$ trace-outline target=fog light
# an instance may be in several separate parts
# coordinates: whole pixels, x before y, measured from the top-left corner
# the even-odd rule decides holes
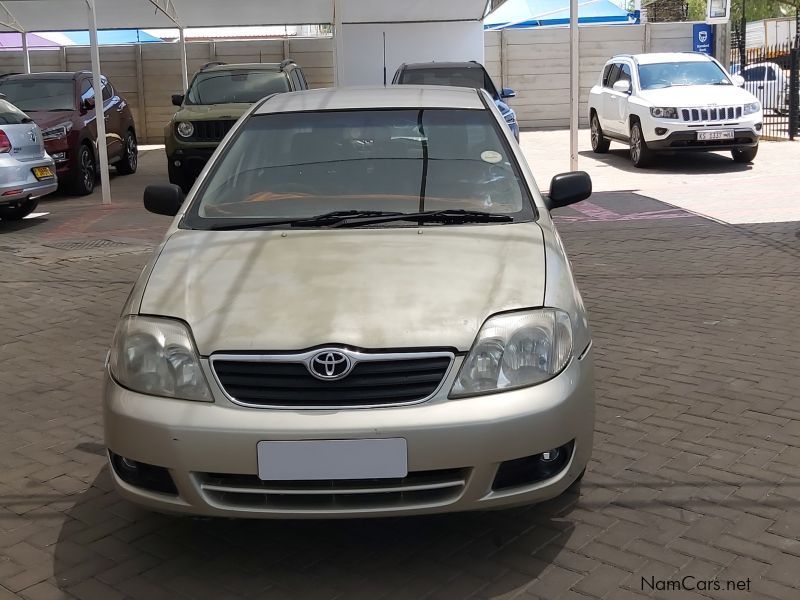
[[[574,440],[564,445],[538,454],[517,459],[509,460],[500,464],[492,486],[492,490],[500,490],[531,485],[551,478],[557,475],[565,469],[569,463],[574,449]]]
[[[655,130],[656,135],[662,136],[666,134],[668,130],[667,129],[667,128],[660,127],[656,127]]]
[[[65,152],[55,152],[57,153],[52,153],[51,156],[55,162],[63,162],[67,160],[67,153]]]
[[[181,165],[181,161],[179,160],[175,160],[173,164],[175,165],[173,166],[180,167]]]
[[[109,455],[112,467],[119,478],[129,485],[150,491],[173,495],[178,495],[177,489],[169,472],[166,468],[137,461],[126,458],[109,451]]]
[[[560,449],[557,448],[550,451],[545,452],[540,455],[540,460],[544,463],[550,463],[555,461],[559,458],[561,453]]]
[[[755,130],[757,131],[761,131],[762,129],[762,123],[757,123],[755,126]]]

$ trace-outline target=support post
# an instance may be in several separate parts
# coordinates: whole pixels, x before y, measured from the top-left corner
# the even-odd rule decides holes
[[[180,49],[179,47],[181,62],[181,69],[183,88],[181,93],[185,93],[188,89],[189,84],[188,77],[188,62],[186,49],[185,32],[183,28],[179,28],[180,36]]]
[[[338,86],[342,85],[342,81],[341,64],[344,52],[342,24],[342,15],[341,0],[333,0],[334,18],[333,34],[334,50],[333,58],[334,60],[334,86]]]
[[[90,49],[93,78],[93,86],[95,94],[95,117],[97,133],[97,153],[99,157],[99,167],[101,179],[102,205],[111,205],[111,199],[109,175],[109,167],[105,121],[105,115],[100,67],[95,0],[86,0],[88,8],[88,14],[90,41]]]
[[[579,42],[578,19],[578,0],[570,0],[570,110],[570,170],[574,171],[578,169],[578,137],[579,115]]]
[[[740,27],[739,38],[739,73],[743,75],[746,65],[746,26],[747,22],[746,15],[746,0],[742,0],[742,12],[739,27]]]
[[[31,69],[30,56],[27,39],[27,35],[26,31],[21,33],[22,43],[22,48],[24,67],[24,71],[27,75],[31,73]]]
[[[148,133],[147,110],[145,95],[144,74],[143,67],[142,44],[140,43],[135,46],[135,61],[137,84],[138,108],[138,138],[144,143],[148,143]]]

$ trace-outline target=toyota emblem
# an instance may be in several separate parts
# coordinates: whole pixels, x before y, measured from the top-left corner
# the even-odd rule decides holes
[[[343,378],[349,373],[352,367],[352,362],[348,356],[342,352],[331,350],[324,350],[313,355],[308,364],[308,369],[311,374],[318,379],[331,381]]]

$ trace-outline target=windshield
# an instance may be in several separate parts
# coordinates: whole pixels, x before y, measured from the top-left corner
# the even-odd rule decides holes
[[[268,95],[289,91],[289,83],[286,74],[280,71],[272,71],[260,70],[258,71],[215,71],[198,74],[192,82],[186,98],[186,104],[203,105],[233,103],[254,103]]]
[[[497,99],[498,95],[495,87],[489,76],[482,68],[474,67],[437,67],[435,68],[422,68],[404,69],[401,74],[398,83],[412,85],[433,85],[462,87],[478,89],[485,89],[493,98]]]
[[[74,81],[70,79],[48,79],[34,78],[26,79],[22,78],[0,80],[0,93],[5,94],[7,100],[24,112],[45,111],[70,111],[75,110],[75,92]]]
[[[270,114],[251,117],[219,161],[190,208],[185,223],[191,227],[208,228],[238,220],[308,218],[333,211],[393,211],[405,213],[435,210],[474,210],[513,216],[514,221],[531,220],[535,215],[517,165],[488,110],[414,109],[410,110],[360,110]],[[384,226],[402,227],[410,224],[393,222]]]
[[[646,64],[638,65],[640,85],[642,90],[655,89],[674,86],[701,85],[732,85],[727,75],[715,62],[709,61],[677,62]]]

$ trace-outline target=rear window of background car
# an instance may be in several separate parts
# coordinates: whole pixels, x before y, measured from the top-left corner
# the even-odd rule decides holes
[[[21,124],[29,121],[28,116],[6,100],[0,99],[0,124]]]

